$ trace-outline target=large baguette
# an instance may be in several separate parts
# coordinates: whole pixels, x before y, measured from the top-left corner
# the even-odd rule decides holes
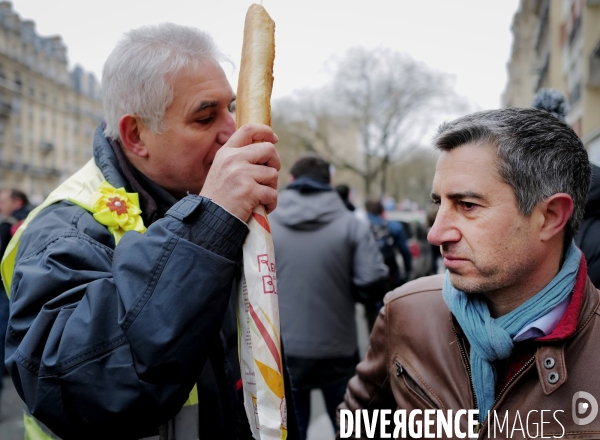
[[[275,24],[262,5],[254,4],[249,7],[245,21],[242,53],[236,100],[236,124],[238,128],[244,124],[251,123],[271,124],[271,108],[270,103],[273,81],[273,65],[275,53],[274,32]]]

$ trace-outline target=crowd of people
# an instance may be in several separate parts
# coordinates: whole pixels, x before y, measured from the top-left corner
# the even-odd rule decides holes
[[[346,184],[333,185],[329,164],[317,155],[303,156],[292,165],[289,185],[277,193],[280,159],[274,146],[278,139],[269,126],[250,124],[236,130],[234,119],[235,96],[219,64],[224,57],[208,35],[194,28],[167,24],[138,28],[125,34],[106,61],[102,78],[105,119],[95,132],[92,160],[52,192],[34,211],[23,193],[9,188],[0,192],[2,280],[8,291],[0,295],[0,324],[6,333],[5,365],[24,404],[27,439],[252,439],[243,401],[236,318],[236,288],[249,219],[257,205],[266,206],[275,247],[287,416],[287,439],[306,439],[310,415],[310,392],[318,388],[324,395],[328,416],[337,430],[351,431],[361,425],[339,426],[339,410],[411,410],[478,410],[477,436],[484,438],[488,411],[536,411],[536,424],[541,410],[570,411],[567,417],[546,420],[546,434],[600,435],[600,420],[580,423],[570,415],[572,395],[580,391],[600,396],[600,382],[594,372],[600,323],[599,270],[598,167],[591,167],[580,139],[560,117],[539,109],[504,109],[473,113],[441,126],[433,142],[440,154],[434,178],[428,240],[435,247],[446,269],[443,274],[413,279],[411,254],[402,224],[386,219],[381,199],[367,200],[365,219],[357,215]],[[355,302],[364,304],[370,332],[370,346],[363,360],[358,354]],[[456,421],[456,429],[469,430],[465,417]],[[438,273],[436,257],[430,272]]]

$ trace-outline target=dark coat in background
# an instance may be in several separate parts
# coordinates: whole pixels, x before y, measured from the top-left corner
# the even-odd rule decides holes
[[[575,238],[576,245],[581,249],[585,256],[588,267],[588,275],[596,287],[600,289],[600,167],[592,164],[592,181],[588,199],[585,210],[584,218],[579,231]]]

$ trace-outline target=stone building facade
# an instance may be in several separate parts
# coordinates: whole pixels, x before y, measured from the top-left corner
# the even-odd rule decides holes
[[[69,71],[67,63],[67,49],[59,36],[43,37],[37,35],[34,21],[22,20],[7,1],[1,1],[0,6],[0,187],[15,187],[24,191],[38,204],[62,181],[75,171],[91,157],[91,146],[94,130],[102,119],[101,93],[99,83],[91,73],[87,73],[79,66]]]
[[[591,160],[600,164],[600,0],[521,0],[518,12],[514,16],[512,27],[513,35],[512,53],[508,65],[509,80],[502,101],[504,106],[529,107],[536,92],[542,88],[553,88],[562,92],[568,103],[567,121],[580,136],[590,155]]]

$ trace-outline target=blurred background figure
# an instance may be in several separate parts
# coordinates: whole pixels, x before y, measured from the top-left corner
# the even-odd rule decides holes
[[[564,123],[566,122],[567,105],[563,93],[555,89],[546,89],[540,89],[534,96],[531,106],[533,108],[544,110],[552,114]]]
[[[588,275],[596,287],[600,289],[600,167],[591,164],[592,170],[592,180],[589,194],[584,213],[584,218],[579,231],[575,238],[576,245],[581,249],[585,256],[588,267]]]
[[[579,231],[575,238],[575,243],[583,251],[588,267],[588,275],[596,287],[600,289],[600,167],[590,163],[592,170],[592,180],[589,194],[585,209],[583,222],[581,223]],[[562,92],[554,89],[541,89],[534,96],[531,107],[547,111],[566,124],[566,115],[569,110]]]
[[[28,197],[21,191],[14,189],[4,189],[0,191],[0,213],[2,217],[0,221],[0,260],[4,254],[7,246],[11,238],[18,227],[28,215],[32,208],[29,204]],[[5,339],[7,328],[9,313],[9,301],[3,284],[0,282],[0,383],[0,397],[2,393],[4,369]]]
[[[412,256],[407,244],[407,239],[401,223],[394,221],[387,221],[384,217],[384,207],[382,203],[379,199],[371,199],[366,202],[365,207],[370,224],[371,230],[383,259],[389,270],[388,279],[388,290],[392,290],[406,282],[410,277],[412,270]],[[365,305],[366,312],[369,328],[371,330],[380,308],[383,304],[383,296],[377,302],[372,305]],[[402,261],[402,268],[398,261],[400,254]]]
[[[387,270],[368,225],[348,210],[330,184],[329,164],[318,156],[305,156],[294,163],[290,170],[292,181],[279,195],[278,207],[269,217],[277,260],[277,275],[281,333],[292,384],[292,392],[301,440],[306,438],[310,415],[310,391],[317,388],[322,391],[331,422],[336,426],[336,407],[342,402],[348,380],[353,376],[358,359],[358,347],[354,292],[361,298],[380,298],[385,294]]]
[[[338,193],[347,209],[351,211],[355,211],[356,209],[355,205],[350,201],[350,189],[348,185],[342,183],[335,186],[335,191]]]
[[[443,273],[444,270],[440,248],[441,247],[430,244],[431,248],[431,269],[430,274],[433,275],[440,273]],[[439,209],[439,205],[432,204],[428,210],[426,219],[427,223],[427,227],[428,233],[434,223]]]

